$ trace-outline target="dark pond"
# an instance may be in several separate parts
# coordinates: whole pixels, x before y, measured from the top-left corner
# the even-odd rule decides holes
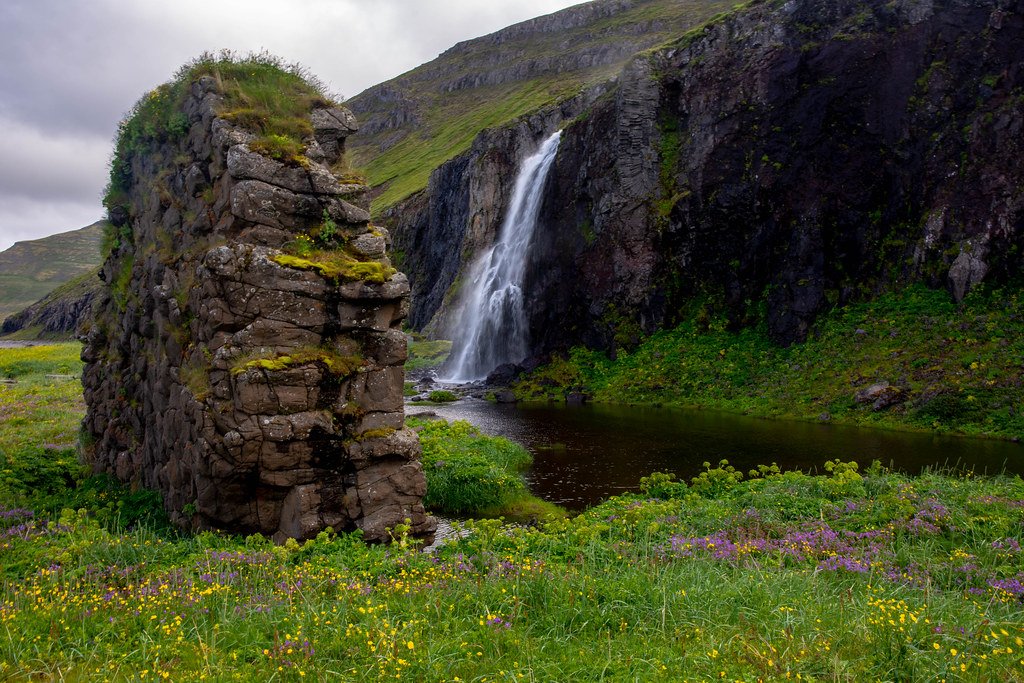
[[[900,471],[916,473],[931,465],[973,470],[977,473],[1024,472],[1024,446],[1008,442],[867,429],[826,424],[765,420],[718,412],[647,407],[596,405],[570,406],[536,405],[502,405],[469,398],[450,404],[427,407],[408,406],[408,415],[431,410],[447,420],[465,419],[489,434],[505,436],[526,445],[534,454],[534,465],[525,475],[533,492],[543,498],[577,511],[623,491],[636,489],[640,478],[654,471],[673,472],[685,480],[700,472],[704,461],[715,463],[724,458],[744,473],[759,464],[778,463],[781,468],[809,471],[832,459],[855,460],[866,467],[873,459]]]

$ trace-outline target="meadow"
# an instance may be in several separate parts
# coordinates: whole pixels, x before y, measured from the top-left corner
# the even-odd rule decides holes
[[[426,554],[399,528],[391,545],[368,546],[354,533],[325,532],[312,541],[275,546],[265,538],[177,532],[163,523],[155,498],[85,473],[75,459],[74,441],[82,404],[78,383],[45,375],[76,373],[77,345],[0,351],[0,375],[18,382],[0,385],[0,559],[0,680],[339,680],[484,681],[877,680],[1024,681],[1024,482],[1018,477],[926,474],[916,478],[835,461],[821,474],[782,472],[769,465],[742,474],[722,461],[686,483],[653,473],[636,493],[616,497],[577,516],[514,526],[497,519],[464,520],[467,535]],[[417,423],[423,437],[430,493],[437,493],[436,463],[477,456],[509,470],[518,467],[515,446],[492,442],[464,423]]]

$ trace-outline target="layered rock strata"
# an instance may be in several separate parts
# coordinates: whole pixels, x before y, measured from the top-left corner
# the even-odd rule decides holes
[[[254,152],[254,134],[218,116],[224,102],[215,80],[204,76],[192,84],[180,113],[187,119],[187,134],[132,153],[129,214],[117,216],[118,243],[100,272],[107,285],[82,331],[84,339],[87,456],[95,469],[161,492],[172,520],[181,525],[307,539],[329,526],[339,531],[361,529],[369,540],[387,540],[390,529],[408,520],[415,535],[431,532],[434,523],[420,503],[426,490],[416,434],[404,427],[403,388],[406,339],[398,327],[408,312],[408,280],[390,266],[386,253],[388,234],[370,225],[366,187],[342,183],[330,170],[344,152],[345,138],[357,129],[355,120],[345,108],[319,108],[309,113],[313,130],[300,163],[288,165]],[[322,242],[332,250],[310,249]]]

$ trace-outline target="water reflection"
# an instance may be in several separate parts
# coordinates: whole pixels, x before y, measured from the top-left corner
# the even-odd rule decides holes
[[[700,472],[704,461],[715,463],[724,458],[744,472],[760,464],[776,462],[785,469],[811,470],[832,459],[855,460],[865,466],[876,459],[899,470],[916,473],[929,466],[969,468],[978,473],[1007,471],[1024,474],[1024,446],[1008,442],[877,430],[822,424],[758,419],[712,411],[601,405],[566,406],[544,405],[503,405],[465,398],[457,403],[427,408],[409,407],[409,414],[429,410],[448,420],[466,419],[488,434],[505,436],[526,445],[534,454],[534,465],[526,475],[532,491],[543,498],[573,509],[582,509],[615,494],[636,489],[640,478],[653,471],[668,471],[686,479]]]

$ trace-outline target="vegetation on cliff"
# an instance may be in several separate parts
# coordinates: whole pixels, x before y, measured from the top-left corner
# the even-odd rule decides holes
[[[41,392],[52,369],[75,372],[75,345],[0,352],[1,372],[19,378],[18,385],[0,385],[1,420],[0,565],[0,677],[9,678],[184,680],[487,680],[682,679],[1018,680],[1024,664],[1020,532],[1024,517],[1024,482],[1018,477],[951,477],[936,472],[913,478],[837,462],[821,477],[764,466],[743,480],[725,463],[684,484],[660,473],[647,478],[640,493],[617,497],[575,518],[511,527],[494,520],[466,522],[467,533],[430,554],[420,553],[398,527],[392,546],[367,546],[357,534],[323,533],[312,541],[276,546],[262,536],[178,535],[155,519],[144,521],[147,500],[120,487],[93,486],[74,470],[72,441],[80,409],[77,382],[58,383],[47,401],[26,399]],[[25,454],[48,438],[67,456],[55,470],[41,470]],[[437,425],[438,438],[451,429],[472,437],[469,427]]]
[[[614,403],[659,403],[714,408],[780,418],[825,419],[883,427],[920,429],[1015,438],[1024,437],[1024,363],[1024,302],[1018,286],[976,289],[958,306],[945,292],[915,286],[871,301],[838,308],[822,318],[807,341],[783,348],[772,342],[763,325],[736,331],[728,328],[725,319],[716,315],[713,301],[695,304],[685,323],[642,339],[626,325],[619,330],[619,346],[614,359],[603,353],[579,348],[524,377],[514,389],[525,400],[563,400],[567,392],[586,392],[594,401]],[[872,395],[870,387],[888,384]]]
[[[109,180],[103,200],[110,216],[127,215],[133,158],[138,152],[151,151],[161,143],[183,139],[189,132],[190,125],[182,107],[193,83],[204,75],[215,79],[223,100],[218,115],[257,134],[252,148],[276,160],[292,164],[303,164],[303,139],[313,133],[308,111],[315,106],[330,106],[332,101],[323,84],[300,65],[288,63],[266,52],[241,57],[225,50],[219,54],[205,53],[182,67],[171,80],[143,96],[121,121],[117,133]]]

